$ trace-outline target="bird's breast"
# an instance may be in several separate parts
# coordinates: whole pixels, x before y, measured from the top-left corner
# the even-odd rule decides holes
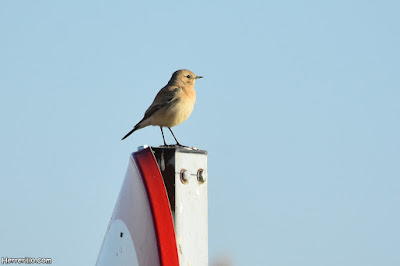
[[[190,115],[193,110],[195,101],[195,97],[181,97],[175,101],[169,106],[157,113],[154,117],[152,124],[167,127],[173,127],[180,124],[189,118]]]

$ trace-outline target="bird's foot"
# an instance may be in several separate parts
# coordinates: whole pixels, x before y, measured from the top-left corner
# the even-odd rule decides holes
[[[179,143],[175,144],[168,145],[170,144],[165,144],[159,147],[182,147],[186,148],[191,149],[190,147],[183,145]]]
[[[178,145],[173,144],[169,145],[167,144],[165,144],[160,147],[175,147]]]
[[[183,145],[179,143],[177,143],[176,146],[188,148],[190,148],[190,147]]]

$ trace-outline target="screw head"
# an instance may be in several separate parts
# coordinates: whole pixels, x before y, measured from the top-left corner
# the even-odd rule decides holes
[[[199,183],[204,183],[206,181],[206,177],[204,171],[205,173],[204,169],[199,169],[197,173],[197,179]]]
[[[180,172],[180,178],[182,183],[187,184],[189,181],[189,174],[187,170],[186,169],[182,169]]]
[[[142,145],[144,146],[139,146],[137,150],[139,151],[145,149],[149,147],[148,145]]]

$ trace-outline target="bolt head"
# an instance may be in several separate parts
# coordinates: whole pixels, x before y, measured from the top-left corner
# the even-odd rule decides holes
[[[149,147],[148,145],[142,145],[144,146],[139,146],[137,150],[139,151],[145,149]]]
[[[205,172],[204,169],[199,169],[197,173],[197,179],[199,183],[204,183],[206,180]]]
[[[181,182],[185,184],[189,182],[189,173],[186,169],[182,169],[180,172],[180,176]]]

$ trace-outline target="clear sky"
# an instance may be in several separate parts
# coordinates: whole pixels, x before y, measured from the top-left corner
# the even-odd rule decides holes
[[[208,151],[209,211],[209,248],[210,262],[226,255],[237,265],[312,266],[400,266],[400,33],[400,1],[394,1],[138,1],[97,1],[1,0],[0,5],[0,211],[0,256],[17,257],[51,257],[55,265],[94,265],[124,177],[130,153],[143,144],[157,146],[163,144],[159,128],[149,127],[136,132],[125,141],[119,141],[142,117],[158,90],[165,85],[175,70],[185,68],[205,77],[196,83],[197,101],[190,119],[173,129],[179,141]],[[172,137],[166,131],[167,141],[172,142]]]

